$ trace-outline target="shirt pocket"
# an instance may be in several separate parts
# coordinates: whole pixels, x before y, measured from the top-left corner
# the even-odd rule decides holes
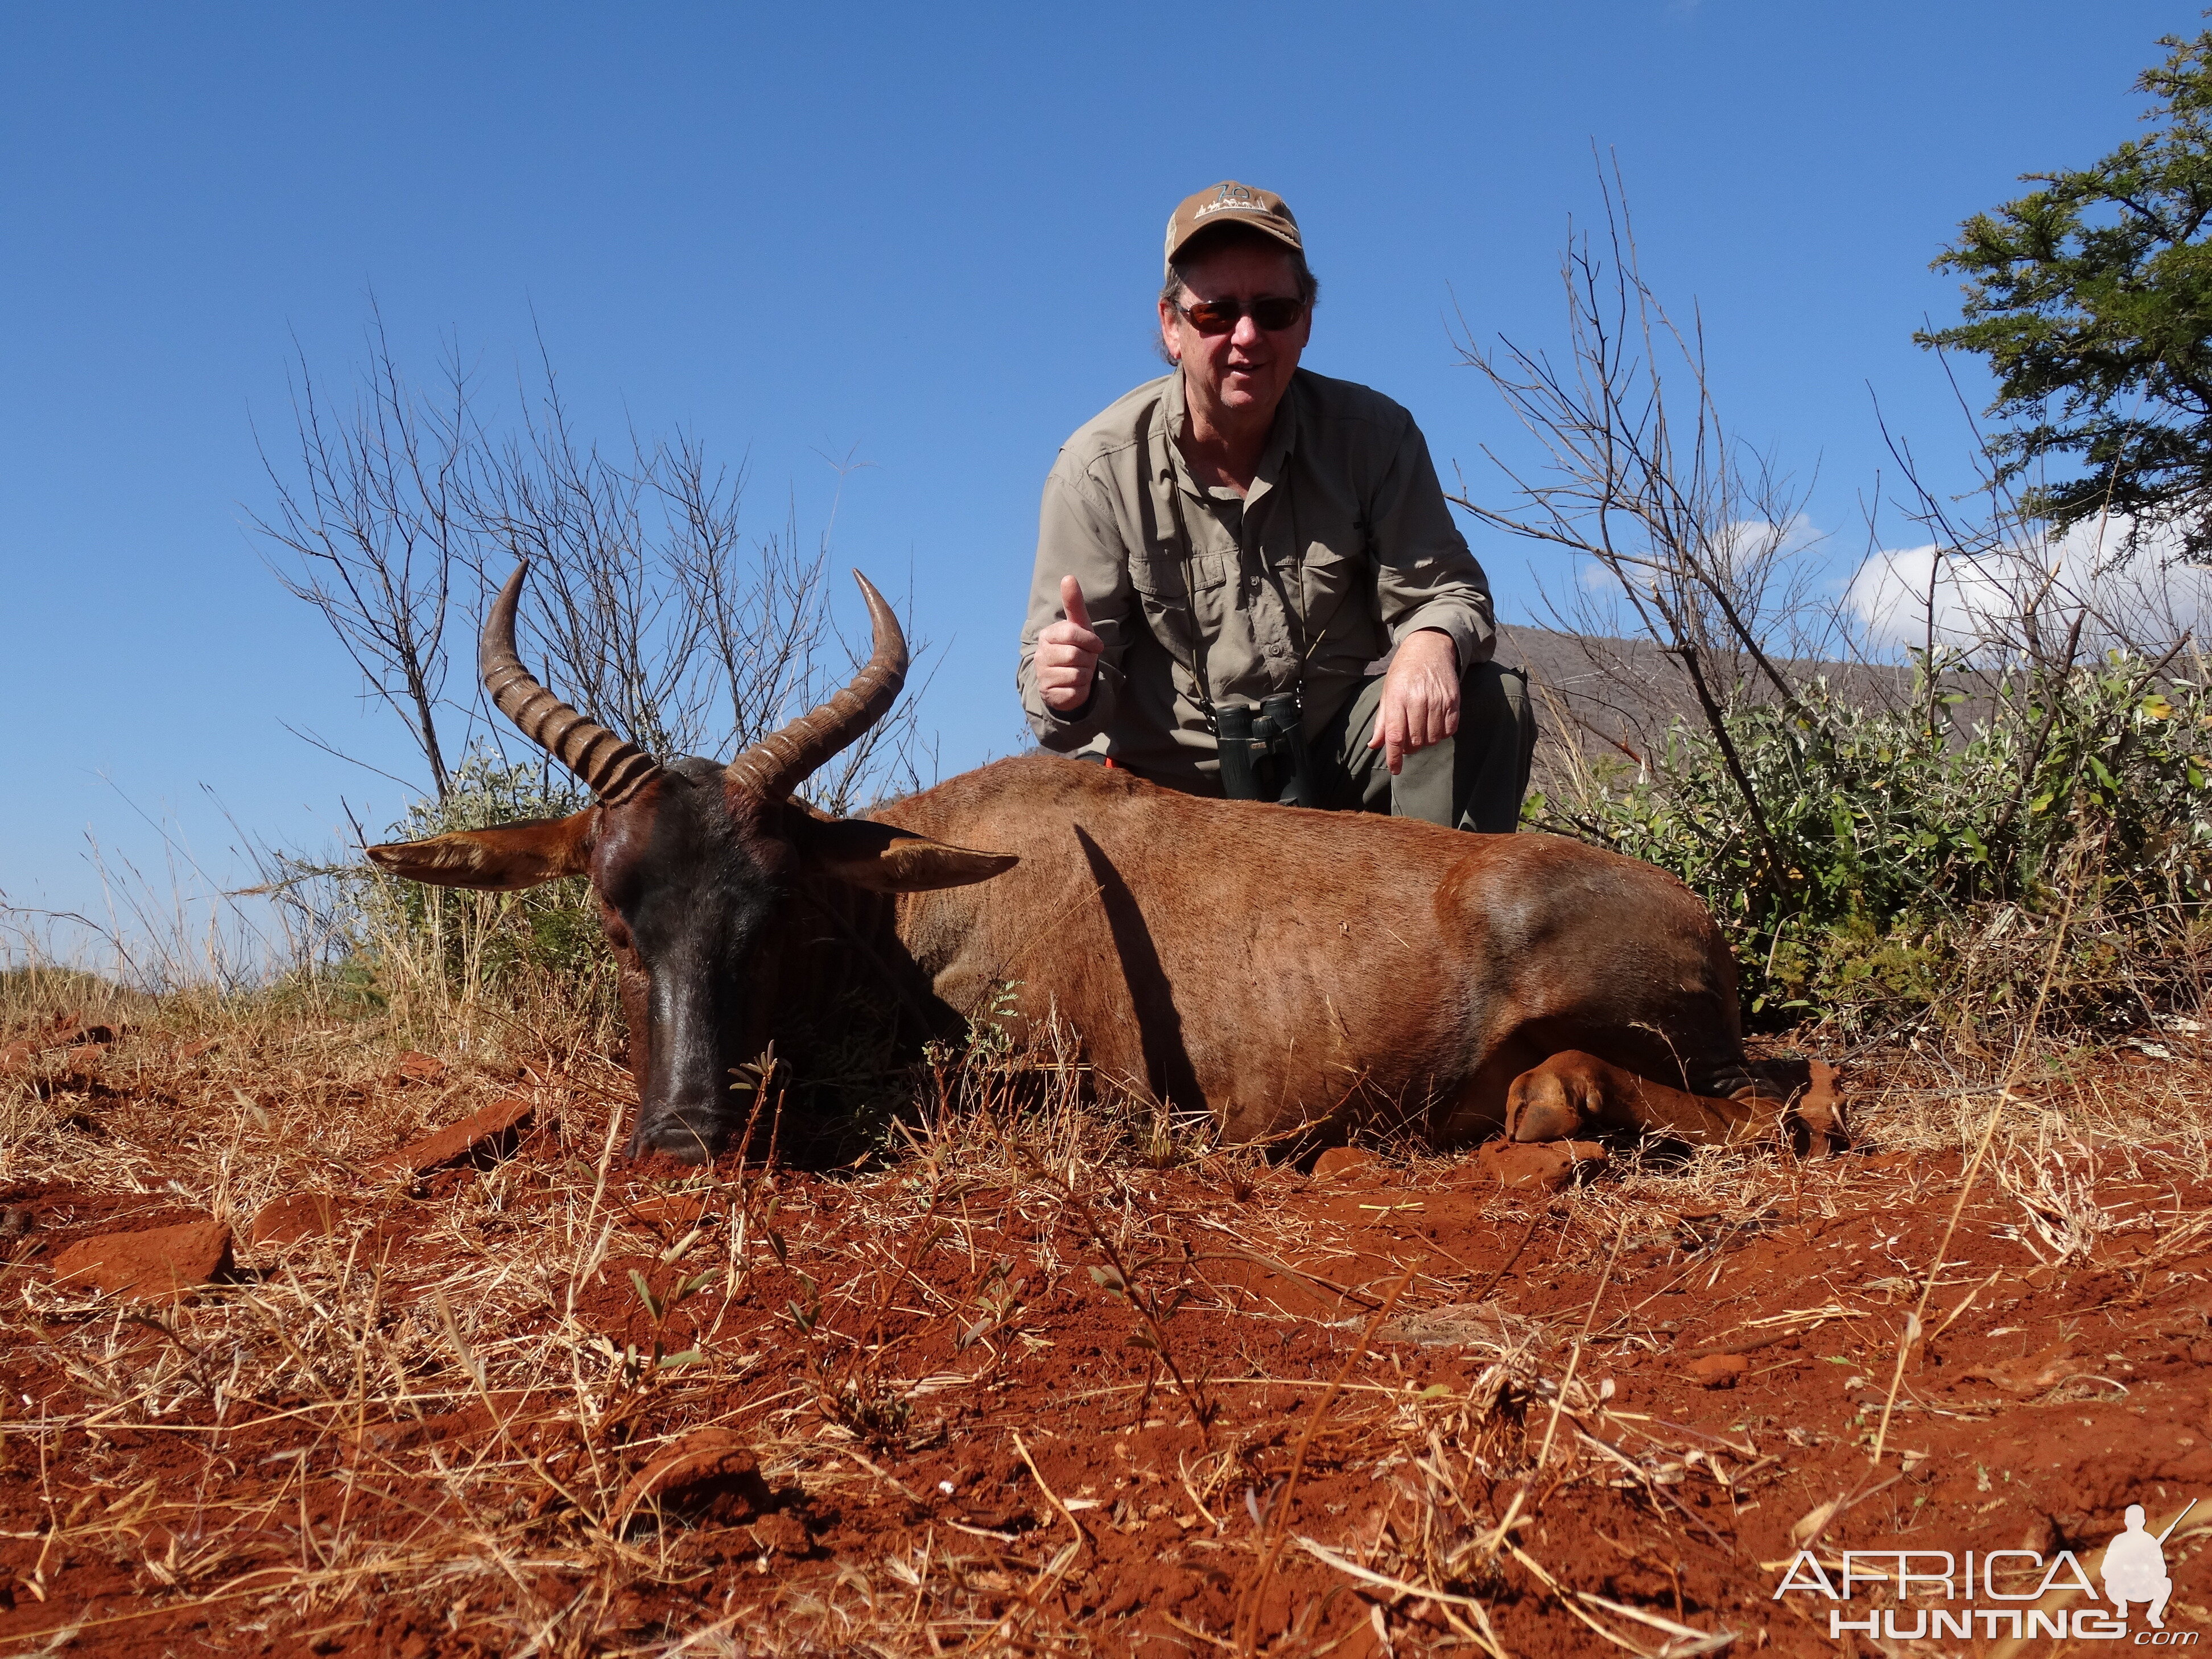
[[[1129,560],[1130,579],[1144,611],[1149,629],[1178,661],[1188,666],[1198,649],[1218,635],[1231,578],[1226,560],[1218,554],[1194,553],[1186,561],[1176,549],[1147,549]]]
[[[1304,551],[1302,589],[1303,609],[1310,641],[1365,613],[1364,589],[1372,588],[1371,563],[1362,540],[1345,537],[1346,547],[1319,540],[1309,541]],[[1341,615],[1350,601],[1350,613]],[[1356,527],[1355,538],[1364,533]]]

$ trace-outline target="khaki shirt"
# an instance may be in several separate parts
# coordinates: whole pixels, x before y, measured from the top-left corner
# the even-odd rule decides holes
[[[1025,711],[1042,746],[1060,752],[1108,754],[1146,775],[1203,793],[1218,793],[1217,746],[1204,702],[1254,703],[1275,692],[1301,690],[1305,732],[1311,737],[1353,694],[1371,665],[1409,631],[1435,628],[1453,639],[1462,670],[1492,655],[1496,629],[1487,580],[1452,520],[1423,436],[1405,409],[1370,389],[1298,369],[1281,402],[1248,496],[1196,485],[1175,441],[1186,418],[1179,371],[1139,386],[1086,424],[1063,446],[1044,486],[1036,562],[1017,676]],[[1048,708],[1036,685],[1034,659],[1038,632],[1062,617],[1058,584],[1066,574],[1078,577],[1103,650],[1089,704],[1070,717]],[[1191,546],[1182,547],[1174,505],[1178,494]]]

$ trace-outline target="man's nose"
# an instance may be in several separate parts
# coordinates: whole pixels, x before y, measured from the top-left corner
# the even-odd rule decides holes
[[[1231,332],[1231,338],[1232,345],[1241,350],[1250,351],[1261,342],[1262,331],[1249,313],[1239,317]]]

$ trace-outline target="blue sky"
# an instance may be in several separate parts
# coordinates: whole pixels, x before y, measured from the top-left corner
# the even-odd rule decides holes
[[[2190,4],[1596,0],[1573,5],[1149,7],[15,5],[0,20],[0,891],[18,906],[96,905],[87,835],[153,871],[163,859],[145,817],[172,818],[211,875],[236,879],[230,819],[276,842],[331,846],[348,805],[374,829],[397,817],[404,792],[289,737],[283,720],[404,774],[410,755],[314,617],[280,591],[241,520],[270,502],[252,435],[288,431],[289,353],[341,386],[358,365],[372,291],[404,363],[428,376],[448,338],[500,382],[542,336],[587,428],[685,428],[749,474],[750,523],[821,529],[840,480],[824,456],[857,457],[835,521],[837,559],[915,590],[921,627],[944,653],[921,715],[949,772],[1023,743],[1011,678],[1042,478],[1062,437],[1157,367],[1147,346],[1162,222],[1177,198],[1226,175],[1280,190],[1298,211],[1325,293],[1307,363],[1395,396],[1482,492],[1481,446],[1507,436],[1498,405],[1452,351],[1449,313],[1534,344],[1558,340],[1557,254],[1570,219],[1594,208],[1593,143],[1615,153],[1632,192],[1648,273],[1676,305],[1702,308],[1724,411],[1738,432],[1811,478],[1815,526],[1855,536],[1859,498],[1885,463],[1868,389],[1939,473],[1963,487],[1965,437],[1940,369],[1908,337],[1955,310],[1955,284],[1927,268],[1962,216],[2014,195],[2019,173],[2083,164],[2132,132],[2155,36],[2202,27]],[[1532,614],[1531,550],[1469,531],[1510,618]]]

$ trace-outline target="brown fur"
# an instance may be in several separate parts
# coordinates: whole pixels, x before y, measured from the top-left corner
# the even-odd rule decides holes
[[[1465,1144],[1504,1127],[1513,1079],[1558,1054],[1582,1052],[1583,1095],[1605,1103],[1601,1122],[1659,1109],[1669,1128],[1719,1135],[1776,1111],[1720,1097],[1745,1085],[1734,965],[1710,914],[1680,883],[1650,866],[1572,842],[1537,835],[1476,836],[1407,820],[1201,799],[1083,763],[1032,756],[999,762],[884,810],[877,817],[944,842],[1018,854],[1014,868],[981,885],[900,896],[896,930],[940,998],[955,1008],[980,1012],[1009,984],[1019,1017],[1032,1023],[1055,1012],[1074,1027],[1102,1073],[1182,1108],[1209,1109],[1236,1139],[1265,1139],[1316,1124],[1377,1123],[1419,1128],[1437,1145]],[[1614,1079],[1664,1085],[1632,1098]]]

